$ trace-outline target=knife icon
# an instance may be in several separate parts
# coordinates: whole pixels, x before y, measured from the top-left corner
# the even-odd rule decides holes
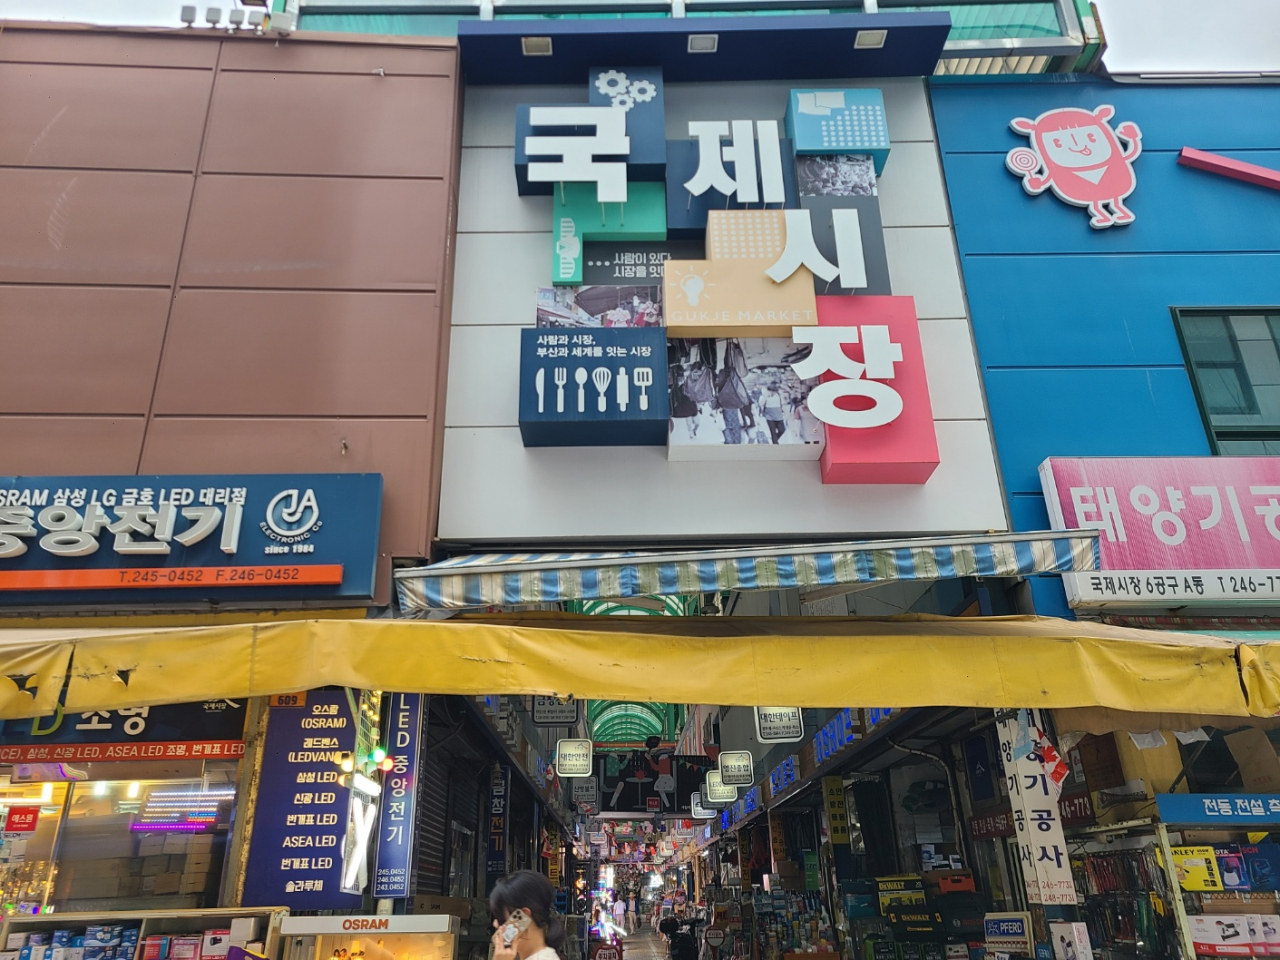
[[[536,371],[535,378],[535,385],[538,401],[538,413],[544,413],[545,368],[540,368]]]

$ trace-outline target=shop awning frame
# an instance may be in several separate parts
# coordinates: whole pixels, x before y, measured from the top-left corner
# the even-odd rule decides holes
[[[1099,569],[1097,530],[1073,530],[932,538],[744,547],[712,550],[477,554],[455,557],[433,565],[397,570],[395,577],[401,608],[411,614],[437,610],[529,605],[577,600],[620,599],[729,591],[785,589],[832,592],[885,582],[948,579],[963,577],[1021,577],[1047,573],[1090,572]]]
[[[446,620],[319,620],[181,628],[98,629],[66,628],[0,630],[0,719],[48,715],[61,703],[68,712],[289,693],[329,686],[459,695],[552,695],[617,701],[830,707],[852,703],[900,707],[1103,707],[1137,713],[1173,712],[1222,716],[1275,716],[1280,707],[1280,648],[1280,643],[1254,648],[1226,639],[1033,617],[942,617],[915,615],[887,618],[605,617],[529,613],[521,616],[462,616]]]

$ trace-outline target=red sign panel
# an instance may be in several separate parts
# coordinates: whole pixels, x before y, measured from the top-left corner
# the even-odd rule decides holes
[[[4,826],[4,832],[26,833],[35,831],[40,811],[39,806],[24,806],[22,807],[10,807],[7,813]]]
[[[111,743],[28,744],[0,746],[0,763],[30,762],[76,762],[175,759],[206,759],[237,758],[245,756],[245,744],[242,740],[222,741]]]

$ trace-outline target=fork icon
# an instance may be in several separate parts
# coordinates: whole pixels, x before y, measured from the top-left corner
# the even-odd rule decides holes
[[[564,413],[564,388],[567,383],[567,367],[556,367],[554,370],[553,379],[557,389],[557,413]]]

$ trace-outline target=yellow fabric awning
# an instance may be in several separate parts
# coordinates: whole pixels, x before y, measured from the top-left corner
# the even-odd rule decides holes
[[[917,615],[894,618],[608,618],[552,614],[443,620],[318,620],[200,627],[95,630],[68,628],[0,630],[0,718],[49,714],[66,680],[65,705],[69,712],[291,692],[334,684],[359,688],[447,694],[571,694],[579,698],[742,705],[842,706],[1105,707],[1127,711],[1270,716],[1280,707],[1280,650],[1251,651],[1243,688],[1235,641],[1218,638],[1031,617],[948,618]]]

